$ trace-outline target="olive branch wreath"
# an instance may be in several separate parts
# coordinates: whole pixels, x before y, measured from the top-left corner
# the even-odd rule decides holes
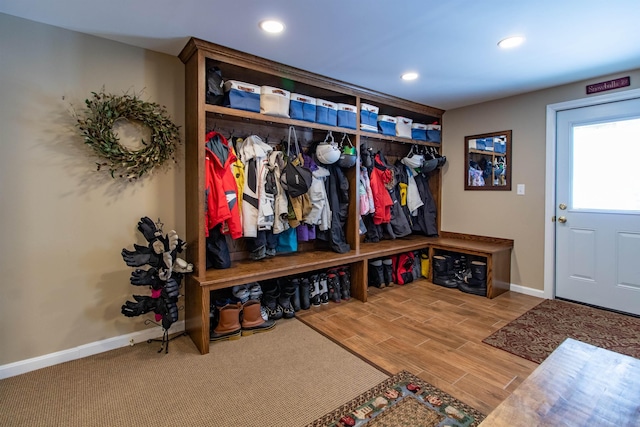
[[[90,146],[96,154],[107,161],[96,162],[97,172],[106,167],[110,172],[112,178],[123,178],[131,181],[151,172],[153,168],[162,164],[170,159],[175,162],[176,145],[180,142],[179,127],[168,118],[166,108],[156,103],[144,101],[134,94],[115,95],[106,93],[104,89],[100,92],[92,92],[92,97],[85,100],[85,107],[82,115],[76,113],[76,125],[84,139],[84,143]],[[131,150],[120,144],[118,136],[114,133],[113,126],[119,120],[139,121],[151,130],[151,136],[150,141],[141,140],[143,148],[136,150]]]

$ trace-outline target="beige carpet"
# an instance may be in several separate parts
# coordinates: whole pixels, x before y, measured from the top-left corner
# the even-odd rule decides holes
[[[255,426],[268,427],[305,425],[378,384],[388,376],[295,319],[279,321],[275,329],[267,333],[244,337],[239,340],[212,344],[209,355],[200,355],[189,337],[184,336],[171,341],[168,354],[157,353],[161,343],[143,343],[50,367],[0,381],[0,426],[155,426]]]

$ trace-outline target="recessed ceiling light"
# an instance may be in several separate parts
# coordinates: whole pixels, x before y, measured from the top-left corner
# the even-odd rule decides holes
[[[511,36],[513,37],[508,37],[498,42],[498,46],[504,49],[512,48],[518,46],[524,42],[524,37],[520,36]]]
[[[406,73],[405,73],[400,77],[404,80],[409,81],[414,80],[418,78],[418,73],[414,72],[408,72]]]
[[[283,31],[284,29],[284,24],[278,21],[272,20],[263,20],[265,21],[261,21],[259,25],[261,29],[269,33],[279,33]]]

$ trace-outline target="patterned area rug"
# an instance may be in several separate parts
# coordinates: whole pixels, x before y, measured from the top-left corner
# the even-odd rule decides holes
[[[478,426],[485,416],[473,408],[406,371],[402,371],[379,384],[356,398],[308,425],[307,427],[358,427],[362,426],[371,427],[473,427]]]
[[[568,337],[606,349],[640,359],[640,318],[559,300],[546,300],[483,340],[483,342],[531,361],[541,363]]]

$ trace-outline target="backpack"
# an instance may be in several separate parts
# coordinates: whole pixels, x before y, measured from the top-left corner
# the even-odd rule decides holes
[[[414,281],[414,277],[413,271],[415,260],[415,255],[412,251],[395,255],[392,258],[392,276],[393,282],[399,285],[403,285]]]

